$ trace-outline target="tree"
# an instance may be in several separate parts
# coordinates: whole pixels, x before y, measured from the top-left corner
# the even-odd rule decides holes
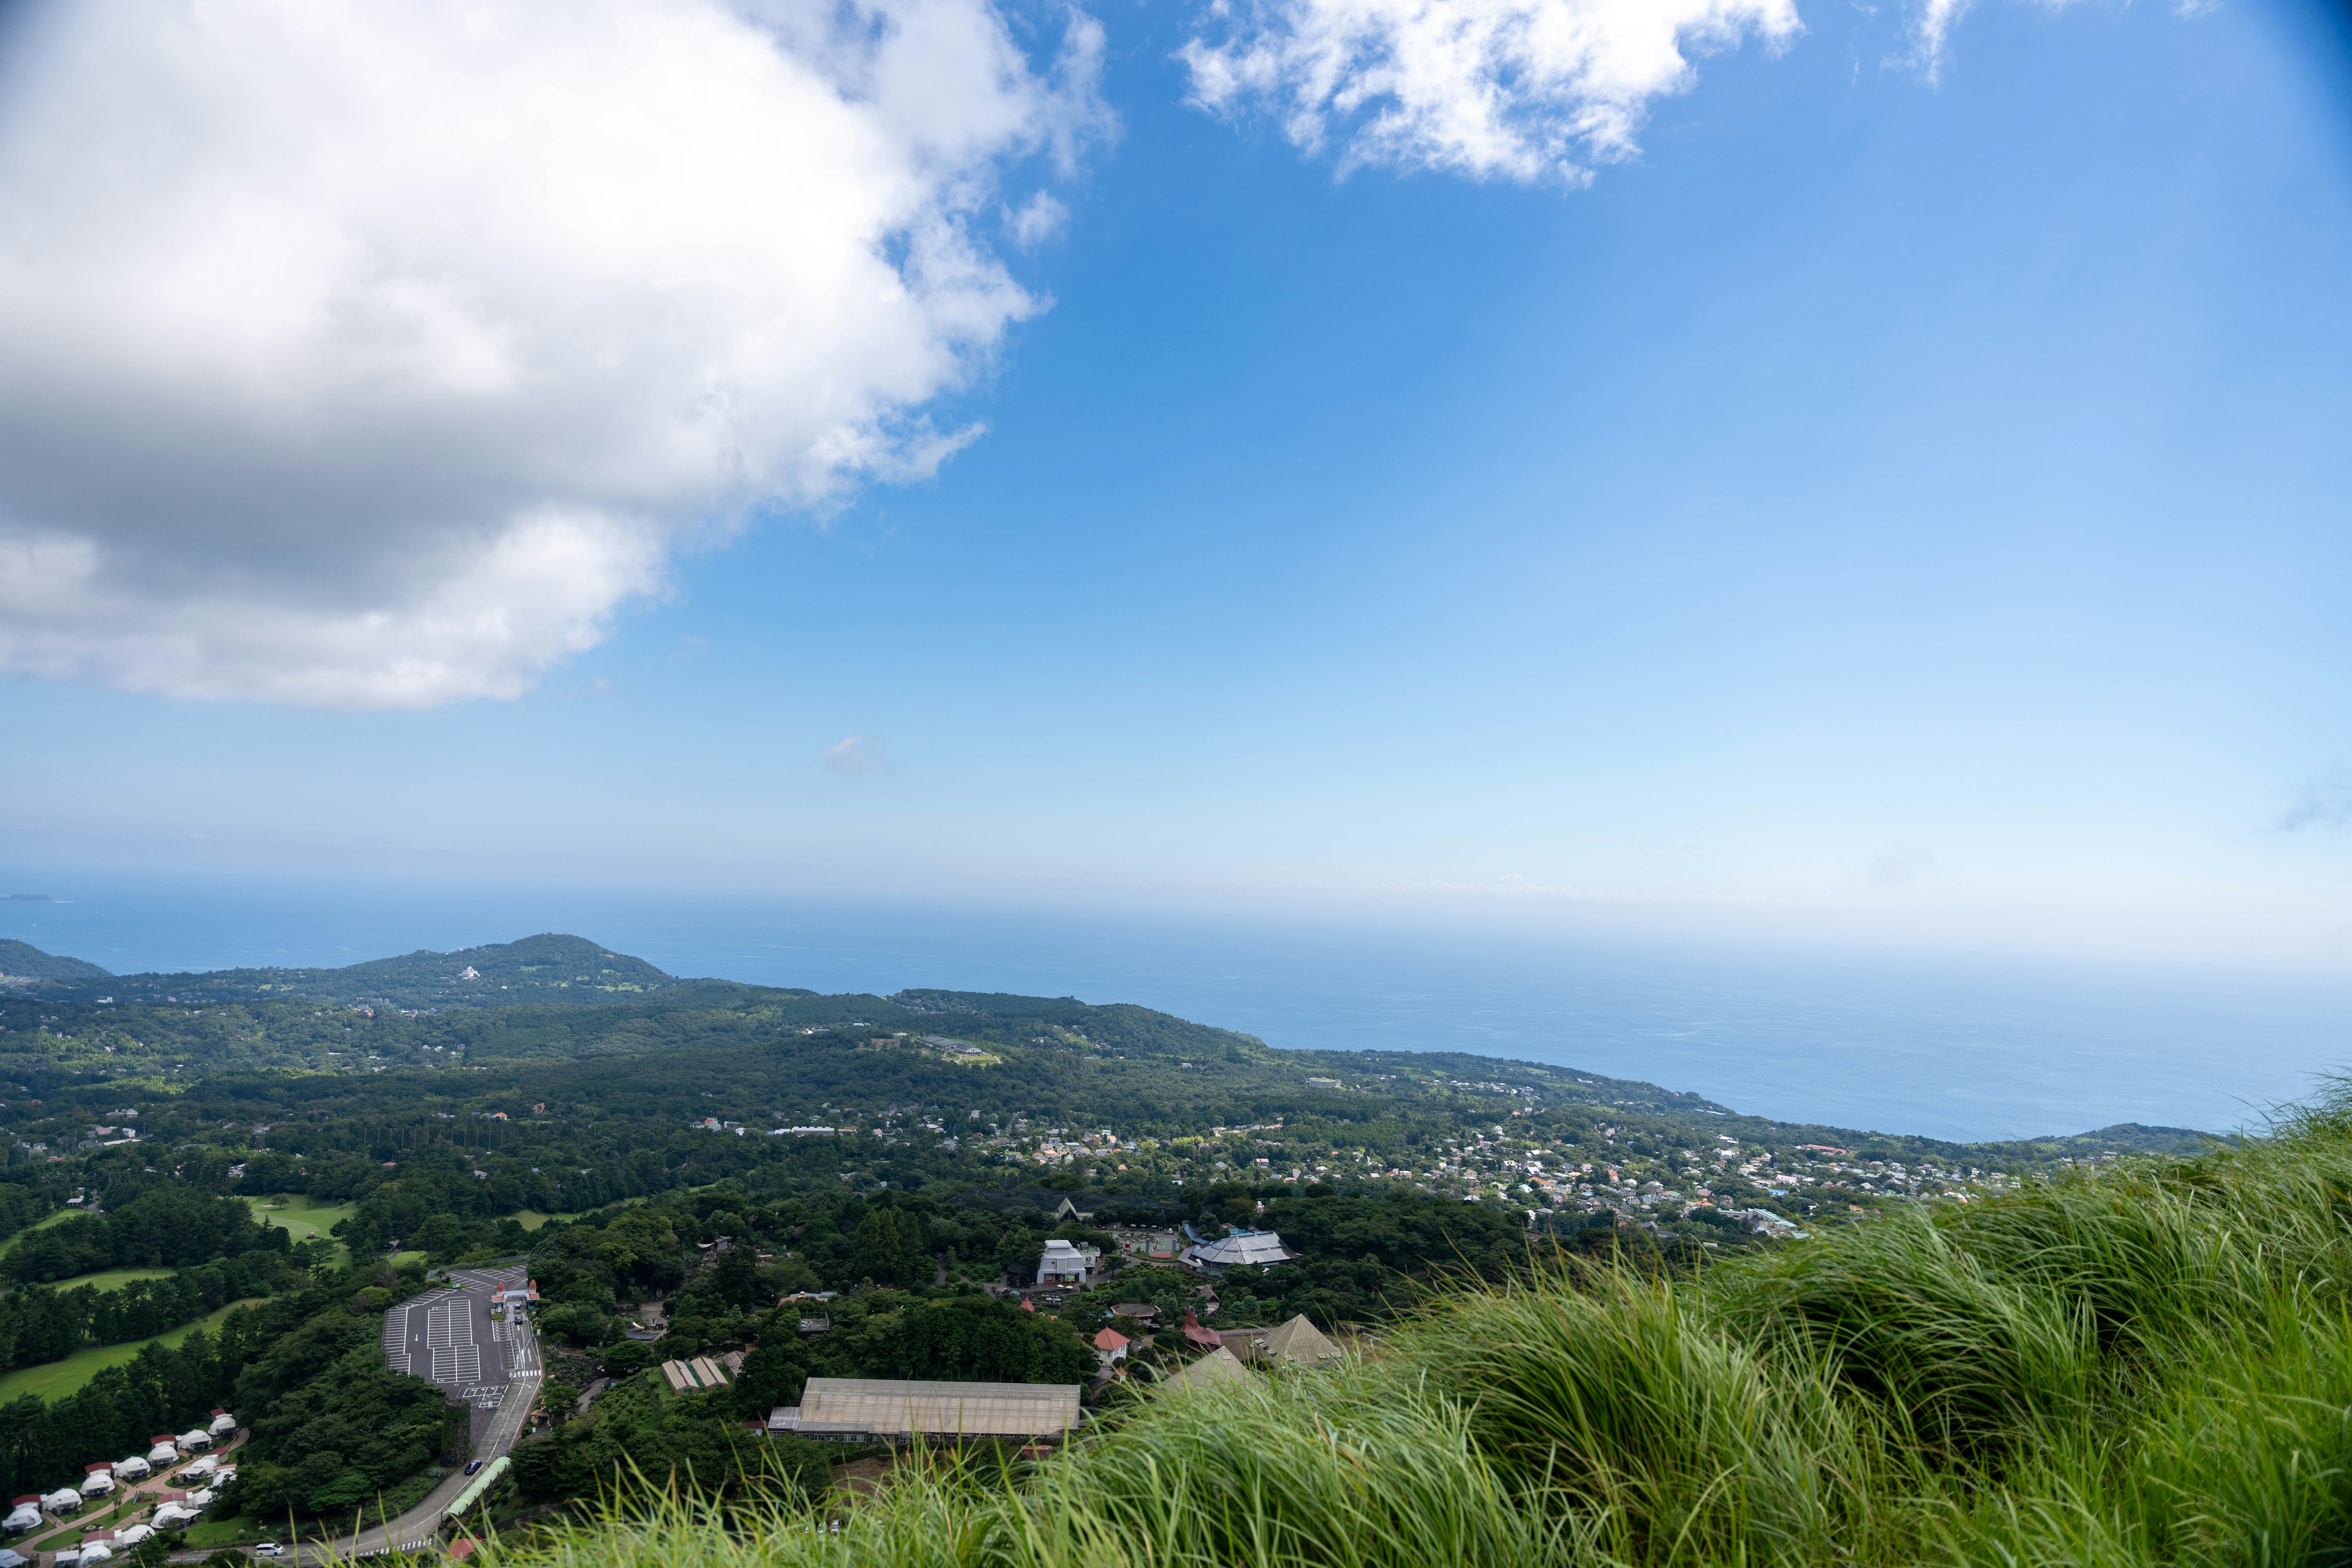
[[[849,1272],[853,1279],[871,1279],[876,1284],[918,1287],[929,1285],[934,1269],[918,1221],[897,1207],[878,1207],[867,1213],[853,1235]]]
[[[654,1363],[654,1354],[647,1346],[637,1341],[625,1340],[605,1349],[602,1357],[603,1368],[607,1376],[617,1380],[632,1376]]]
[[[740,1310],[750,1310],[760,1304],[763,1292],[759,1280],[752,1249],[749,1244],[740,1242],[730,1246],[720,1255],[713,1270],[712,1289],[721,1299]]]

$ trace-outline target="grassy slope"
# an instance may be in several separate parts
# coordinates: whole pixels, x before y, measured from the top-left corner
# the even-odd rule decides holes
[[[36,1231],[63,1223],[80,1215],[83,1211],[76,1206],[59,1209],[29,1226],[0,1245],[0,1257],[5,1257],[26,1236]]]
[[[49,1288],[61,1291],[89,1286],[103,1291],[115,1289],[132,1280],[171,1278],[177,1270],[163,1268],[126,1268],[90,1273],[54,1281]]]
[[[2352,1531],[2352,1099],[2235,1150],[2073,1177],[1961,1209],[1902,1212],[1669,1287],[1604,1270],[1453,1300],[1397,1332],[1381,1359],[1330,1373],[1252,1378],[1243,1389],[1166,1396],[1105,1425],[1016,1488],[904,1472],[834,1535],[789,1517],[733,1532],[678,1516],[590,1531],[506,1553],[540,1568],[785,1564],[1297,1565],[1339,1568],[1558,1564],[2195,1565],[2339,1563]]]
[[[351,1216],[357,1210],[354,1204],[320,1205],[303,1194],[277,1194],[265,1195],[250,1195],[246,1200],[257,1218],[266,1216],[271,1224],[286,1229],[294,1242],[328,1237],[333,1226]]]
[[[197,1327],[212,1328],[238,1306],[251,1302],[232,1302],[194,1321],[179,1326],[153,1338],[86,1349],[58,1361],[48,1362],[0,1375],[0,1405],[29,1393],[52,1401],[79,1389],[102,1369],[130,1362],[150,1342],[175,1348]]]

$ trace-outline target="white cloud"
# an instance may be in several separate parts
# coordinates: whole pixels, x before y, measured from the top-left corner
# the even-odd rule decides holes
[[[1216,0],[1222,37],[1194,37],[1182,50],[1196,103],[1219,113],[1269,108],[1294,143],[1311,150],[1339,142],[1342,167],[1371,163],[1526,181],[1588,179],[1594,165],[1631,156],[1650,104],[1691,85],[1695,53],[1734,47],[1752,35],[1777,47],[1801,31],[1794,0],[1260,0],[1244,11]]]
[[[1092,90],[1101,30],[1074,16],[1057,68],[1034,69],[985,0],[64,0],[13,17],[0,74],[0,669],[184,695],[376,708],[518,694],[551,664],[593,645],[632,596],[657,592],[681,542],[721,538],[756,507],[820,503],[863,479],[923,476],[977,432],[932,427],[923,410],[969,378],[1035,302],[970,233],[1010,168],[1034,153],[1066,169],[1106,120]]]
[[[859,733],[847,736],[823,750],[817,759],[820,764],[835,772],[858,776],[887,773],[894,765],[882,738],[874,734]]]
[[[1007,226],[1016,244],[1024,248],[1032,248],[1058,236],[1066,226],[1069,215],[1066,206],[1048,192],[1039,191],[1017,210],[1006,209]]]

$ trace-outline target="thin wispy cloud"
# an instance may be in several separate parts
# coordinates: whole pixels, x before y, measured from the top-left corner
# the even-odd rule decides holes
[[[2340,828],[2352,824],[2352,770],[2336,769],[2311,781],[2296,795],[2274,825],[2276,832],[2294,833],[2315,828]]]
[[[833,772],[852,776],[869,776],[891,772],[895,764],[881,736],[858,733],[847,736],[823,750],[816,758],[820,765]]]

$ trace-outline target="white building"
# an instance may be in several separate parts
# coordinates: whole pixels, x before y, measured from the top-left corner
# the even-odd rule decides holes
[[[158,1438],[145,1457],[150,1465],[167,1465],[176,1462],[179,1457],[178,1447],[171,1438]]]
[[[79,1510],[83,1501],[81,1495],[71,1487],[59,1489],[40,1498],[40,1507],[46,1510],[58,1513],[71,1513]]]
[[[211,1476],[219,1465],[218,1457],[207,1455],[188,1464],[178,1473],[181,1479],[191,1482]]]
[[[1098,1249],[1082,1248],[1067,1241],[1056,1239],[1045,1242],[1038,1270],[1040,1283],[1049,1280],[1081,1280],[1099,1257]]]
[[[235,1416],[225,1410],[215,1410],[207,1429],[209,1434],[216,1437],[234,1433],[236,1427]]]
[[[108,1495],[116,1489],[116,1482],[107,1470],[100,1469],[89,1472],[80,1487],[80,1495],[85,1498],[95,1498]]]
[[[0,1529],[9,1533],[18,1533],[34,1528],[42,1522],[42,1515],[36,1502],[20,1504],[0,1522]]]
[[[136,1480],[149,1477],[152,1468],[147,1458],[133,1456],[115,1463],[112,1473],[120,1479]]]
[[[177,1447],[184,1451],[195,1452],[209,1448],[212,1442],[211,1436],[203,1429],[194,1427],[188,1432],[179,1435],[175,1440]]]
[[[80,1563],[85,1564],[106,1560],[111,1557],[112,1553],[107,1543],[97,1542],[86,1542],[81,1549],[79,1560]]]
[[[1194,1267],[1213,1270],[1242,1267],[1265,1268],[1294,1260],[1296,1256],[1285,1248],[1277,1233],[1260,1231],[1244,1231],[1189,1248],[1187,1256]]]
[[[178,1503],[167,1502],[158,1506],[152,1516],[152,1521],[158,1528],[169,1528],[193,1522],[198,1519],[200,1510]]]

